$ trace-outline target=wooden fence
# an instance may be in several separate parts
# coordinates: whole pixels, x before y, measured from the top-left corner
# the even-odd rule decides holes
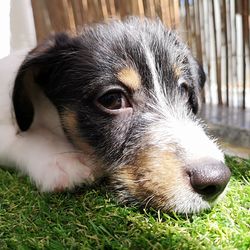
[[[150,17],[160,17],[166,25],[173,27],[177,27],[179,19],[179,2],[175,0],[32,0],[32,3],[38,41],[40,41],[46,37],[49,33],[54,32],[69,30],[74,32],[85,24],[106,20],[112,17],[121,19],[129,15],[145,16]]]
[[[202,62],[208,77],[208,83],[205,89],[205,96],[206,102],[211,103],[224,104],[228,106],[233,106],[245,108],[250,106],[250,35],[249,31],[250,25],[250,0],[193,0],[191,5],[187,1],[183,1],[180,7],[181,19],[181,24],[179,30],[187,41],[199,60]]]
[[[186,40],[198,60],[202,63],[207,74],[208,79],[203,96],[204,101],[208,103],[231,106],[233,107],[250,108],[250,6],[250,0],[32,0],[32,4],[38,41],[42,40],[50,33],[67,30],[74,32],[79,29],[82,25],[109,19],[111,17],[119,18],[121,19],[129,15],[145,16],[150,17],[160,17],[165,25],[178,30],[179,34]]]

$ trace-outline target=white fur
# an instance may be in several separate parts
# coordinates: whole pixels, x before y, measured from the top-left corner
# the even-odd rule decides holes
[[[35,92],[33,100],[35,105],[36,114],[31,128],[26,132],[19,132],[18,127],[13,117],[12,102],[11,100],[14,78],[21,63],[25,57],[26,51],[22,51],[14,55],[0,60],[0,73],[1,77],[0,90],[0,105],[1,109],[0,118],[0,164],[6,166],[13,166],[28,174],[40,189],[44,191],[50,191],[59,190],[72,187],[79,184],[93,181],[95,169],[90,161],[90,157],[76,150],[67,140],[61,128],[58,115],[55,109],[45,97],[39,91]]]
[[[151,96],[154,96],[157,101],[158,105],[165,106],[164,104],[165,104],[164,92],[161,86],[158,73],[157,72],[155,61],[154,57],[148,46],[144,45],[144,51],[146,56],[147,64],[149,68],[152,75],[152,80],[154,88],[154,92],[156,92]]]
[[[181,97],[176,93],[175,101],[171,101],[166,98],[164,107],[156,106],[150,108],[155,110],[155,114],[147,113],[145,117],[152,125],[147,132],[150,144],[149,147],[156,147],[160,150],[167,152],[172,152],[186,164],[191,164],[195,162],[203,161],[205,159],[212,160],[220,162],[224,162],[224,156],[214,140],[210,138],[204,131],[203,124],[193,116],[186,106]],[[184,181],[180,181],[178,186],[173,187],[173,189],[167,191],[171,194],[171,198],[166,205],[166,210],[170,207],[177,212],[185,213],[198,212],[205,209],[208,209],[214,205],[217,201],[210,202],[205,200],[197,193],[193,191],[189,183],[185,183]]]
[[[181,155],[186,162],[194,162],[200,159],[209,159],[214,160],[220,162],[224,162],[224,156],[216,143],[216,141],[208,136],[205,132],[205,127],[199,119],[195,118],[191,112],[187,108],[181,97],[178,98],[178,94],[176,94],[175,101],[166,99],[165,105],[162,109],[160,106],[150,107],[156,110],[155,111],[156,115],[150,113],[146,114],[146,119],[151,121],[152,126],[149,130],[152,138],[151,143],[163,149],[167,147],[168,149],[170,145],[174,145],[172,150],[176,150],[176,146],[182,149]]]

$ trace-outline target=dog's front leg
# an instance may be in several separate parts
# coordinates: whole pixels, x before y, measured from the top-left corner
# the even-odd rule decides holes
[[[58,136],[45,129],[36,129],[34,130],[30,129],[29,131],[18,134],[15,137],[6,149],[6,157],[24,172],[28,174],[31,178],[42,191],[59,191],[85,183],[90,184],[95,178],[95,173],[96,169],[93,163],[90,163],[89,159],[90,157],[75,149],[65,138],[61,138]]]

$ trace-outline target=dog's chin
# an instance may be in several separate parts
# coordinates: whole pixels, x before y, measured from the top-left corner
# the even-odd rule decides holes
[[[167,191],[161,190],[155,190],[155,193],[147,193],[147,191],[141,190],[141,193],[131,193],[131,187],[123,186],[121,182],[120,183],[116,182],[113,182],[116,194],[118,201],[123,204],[132,205],[138,206],[146,209],[151,208],[165,212],[171,213],[186,214],[195,214],[211,210],[218,202],[222,200],[226,193],[226,190],[220,195],[213,200],[208,201],[203,198],[202,195],[196,193],[190,190],[178,190],[170,195]]]
[[[208,211],[210,210],[225,197],[226,194],[228,189],[228,184],[227,186],[223,192],[219,195],[208,201],[208,200],[204,199],[204,197],[196,193],[192,192],[182,192],[176,193],[176,195],[174,199],[169,201],[169,202],[174,204],[174,206],[172,206],[172,209],[169,209],[169,205],[167,204],[165,208],[163,208],[164,211],[177,212],[175,213],[184,214],[194,214],[199,213],[204,211]]]
[[[199,213],[206,210],[210,210],[213,206],[213,202],[209,202],[205,200],[204,200],[202,196],[196,193],[192,192],[178,192],[173,198],[167,201],[165,206],[162,210],[170,212],[175,212],[181,214],[188,214]]]
[[[192,214],[199,213],[203,211],[209,210],[219,201],[225,196],[228,188],[226,187],[222,193],[216,194],[213,196],[207,196],[196,192],[190,184],[190,178],[182,172],[178,166],[169,171],[167,169],[159,171],[159,164],[158,166],[147,169],[146,166],[140,168],[135,166],[128,165],[123,167],[111,175],[110,180],[110,184],[115,192],[119,201],[124,204],[134,205],[145,208],[151,208],[167,212],[174,212],[180,214]],[[174,160],[172,158],[172,162],[167,162],[174,164]]]

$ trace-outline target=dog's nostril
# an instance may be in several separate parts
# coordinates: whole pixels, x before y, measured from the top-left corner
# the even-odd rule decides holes
[[[201,188],[200,191],[206,195],[208,195],[213,194],[217,192],[217,187],[215,185],[211,185],[204,188]]]
[[[221,189],[222,188],[218,185],[209,185],[208,183],[208,186],[200,185],[199,184],[197,185],[193,179],[192,177],[191,179],[191,184],[194,189],[197,193],[201,194],[208,198],[211,198],[217,194],[219,194]]]
[[[195,191],[196,192],[204,196],[205,199],[211,200],[217,197],[225,188],[229,181],[231,174],[231,173],[228,167],[222,163],[213,163],[203,162],[201,163],[192,165],[191,170],[187,171],[190,178],[190,182],[192,187]]]

